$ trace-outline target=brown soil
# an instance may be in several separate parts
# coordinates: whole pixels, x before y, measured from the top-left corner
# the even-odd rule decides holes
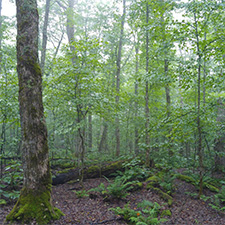
[[[207,203],[202,200],[196,199],[184,193],[187,192],[196,192],[195,186],[176,180],[176,191],[173,196],[173,204],[169,207],[158,195],[150,190],[146,190],[146,188],[130,193],[125,200],[116,200],[108,202],[105,202],[102,197],[98,196],[96,198],[92,199],[88,197],[78,198],[73,190],[80,190],[81,186],[77,183],[73,184],[66,184],[54,186],[52,196],[54,205],[61,210],[65,215],[60,220],[49,223],[56,225],[68,224],[75,225],[90,225],[105,224],[112,225],[127,224],[121,217],[116,215],[109,209],[117,206],[122,207],[129,202],[131,208],[135,209],[138,203],[144,200],[148,200],[152,202],[157,202],[163,207],[160,209],[170,209],[172,213],[172,216],[167,218],[168,222],[162,223],[167,225],[174,224],[183,224],[187,225],[200,224],[222,225],[225,224],[225,214],[219,213],[211,208]],[[107,185],[108,182],[102,178],[90,179],[84,182],[84,189],[87,190],[96,187],[101,183],[105,183]],[[5,217],[13,207],[13,203],[12,205],[1,206],[0,211],[0,224],[3,224]]]

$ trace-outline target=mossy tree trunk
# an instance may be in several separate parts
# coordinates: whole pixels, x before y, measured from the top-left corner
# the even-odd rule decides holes
[[[21,191],[19,199],[13,209],[6,218],[6,220],[13,221],[21,221],[22,223],[35,220],[38,224],[47,224],[50,220],[59,218],[62,214],[59,210],[54,208],[51,202],[51,175],[48,154],[47,131],[44,117],[44,113],[42,99],[42,83],[41,70],[38,61],[38,19],[39,19],[36,0],[16,0],[17,12],[17,69],[19,81],[19,97],[21,124],[22,136],[23,167],[24,173],[23,189]]]
[[[0,0],[0,74],[1,72],[2,55],[1,50],[2,40],[2,14],[1,16],[2,8],[2,0]]]

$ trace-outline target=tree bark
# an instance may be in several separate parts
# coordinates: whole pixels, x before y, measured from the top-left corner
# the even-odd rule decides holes
[[[75,0],[68,0],[67,17],[67,23],[66,27],[68,39],[69,44],[71,52],[72,54],[73,52],[74,58],[73,56],[72,61],[73,65],[76,65],[76,56],[75,49],[74,44],[73,46],[75,40],[74,37],[75,30],[74,26],[73,17],[74,13],[73,13],[75,2]]]
[[[38,61],[38,28],[39,18],[36,0],[16,0],[17,12],[17,68],[19,83],[19,98],[21,125],[22,139],[23,165],[24,174],[23,187],[21,191],[19,199],[13,209],[6,218],[5,220],[26,222],[35,220],[40,224],[47,224],[50,220],[59,218],[62,214],[60,210],[54,208],[51,202],[51,184],[52,182],[49,163],[48,153],[47,130],[45,122],[42,98],[42,76],[40,67]]]
[[[42,34],[43,35],[42,40],[41,58],[41,66],[42,74],[44,74],[45,62],[46,51],[47,43],[47,30],[49,14],[50,8],[50,4],[51,0],[46,0],[45,15],[44,24]]]
[[[95,165],[84,168],[83,173],[83,178],[86,179],[101,177],[101,176],[112,177],[115,172],[119,170],[120,171],[124,171],[124,166],[123,166],[126,161],[124,160],[119,161],[106,163],[105,163],[102,165]],[[78,180],[80,179],[80,175],[79,168],[69,170],[67,173],[62,173],[56,176],[53,180],[52,184],[55,185],[62,184],[67,182],[71,180]]]
[[[201,56],[199,42],[199,38],[198,25],[196,17],[196,13],[194,11],[195,30],[196,42],[196,46],[198,61],[198,68],[197,87],[197,126],[198,136],[197,145],[199,160],[199,174],[200,178],[199,185],[199,192],[198,197],[200,198],[203,193],[203,168],[204,170],[203,161],[202,140],[202,136],[201,119],[200,115],[201,111],[201,59],[202,61]]]
[[[92,148],[92,115],[91,112],[88,116],[88,145],[90,151]]]
[[[145,135],[146,153],[146,165],[149,166],[150,166],[150,145],[149,128],[149,122],[150,124],[149,117],[150,112],[149,107],[149,85],[148,80],[147,81],[146,79],[145,88]],[[146,73],[147,79],[148,79],[149,69],[149,31],[150,30],[146,29]],[[149,20],[149,9],[148,0],[146,3],[146,23],[148,26]]]
[[[107,136],[108,138],[108,125],[107,121],[103,120],[103,129],[100,142],[99,145],[99,152],[103,152],[103,149],[106,151],[104,152],[108,151],[108,143],[107,138],[108,140]]]
[[[135,50],[136,56],[135,54],[136,60],[136,65],[135,72],[136,76],[135,83],[135,98],[136,96],[135,103],[135,132],[134,130],[135,136],[135,142],[134,140],[135,148],[134,146],[135,155],[137,156],[139,152],[138,141],[139,134],[138,127],[138,111],[139,113],[138,106],[138,86],[139,88],[138,81],[139,65],[139,55],[138,57],[139,51],[139,49],[138,42],[135,46]]]
[[[116,66],[117,66],[116,77],[116,102],[117,110],[119,110],[120,91],[120,82],[121,64],[122,48],[123,44],[124,28],[126,9],[126,0],[123,0],[123,13],[121,19],[121,25],[120,36],[118,52]],[[115,121],[116,127],[115,131],[116,141],[116,156],[119,156],[120,154],[120,122],[118,113],[116,113],[116,117]]]
[[[2,65],[1,67],[2,59],[2,55],[1,51],[2,43],[2,14],[1,16],[2,8],[2,0],[0,0],[0,74],[2,69],[1,70]]]

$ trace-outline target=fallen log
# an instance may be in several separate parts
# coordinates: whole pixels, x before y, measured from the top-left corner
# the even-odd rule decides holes
[[[103,176],[109,177],[113,175],[111,174],[114,173],[119,170],[120,171],[124,171],[125,167],[124,169],[123,163],[127,161],[124,160],[120,160],[120,161],[105,163],[107,164],[98,165],[94,165],[87,167],[86,166],[83,170],[83,179],[92,178],[97,178]],[[71,169],[64,173],[61,173],[52,178],[52,184],[54,185],[63,184],[69,181],[74,180],[79,180],[81,177],[81,172],[82,172],[80,168],[73,168],[75,169]]]

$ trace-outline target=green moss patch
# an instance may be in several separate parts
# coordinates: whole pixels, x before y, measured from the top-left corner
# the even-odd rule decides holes
[[[178,174],[177,173],[176,178],[177,178],[181,180],[192,184],[195,185],[196,182],[194,178],[193,180],[193,178],[186,175]]]
[[[150,184],[148,184],[147,187],[147,189],[150,189],[157,193],[163,200],[167,201],[168,205],[171,206],[173,202],[173,198],[168,194],[164,192],[159,188],[157,188],[153,186]]]
[[[50,220],[54,220],[58,219],[63,215],[64,215],[60,210],[53,207],[50,202],[50,191],[48,190],[41,192],[28,191],[24,188],[21,192],[19,199],[16,204],[12,210],[8,215],[6,218],[7,221],[19,221],[23,223],[31,221],[35,221],[39,224],[48,224]]]

